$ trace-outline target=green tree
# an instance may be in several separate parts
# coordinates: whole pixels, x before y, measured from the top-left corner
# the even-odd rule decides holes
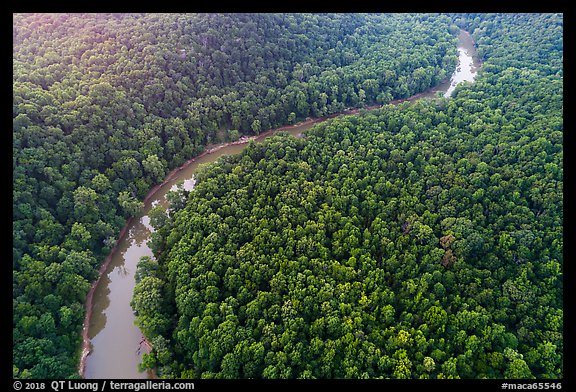
[[[120,193],[118,196],[118,202],[120,206],[124,211],[127,216],[135,216],[139,214],[142,209],[144,205],[143,203],[139,201],[132,195],[128,192],[125,191]]]
[[[148,156],[142,161],[142,165],[144,169],[144,172],[150,176],[154,182],[161,182],[165,175],[164,166],[157,156],[154,154]]]

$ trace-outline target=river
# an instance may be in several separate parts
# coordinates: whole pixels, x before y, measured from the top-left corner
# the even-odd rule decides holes
[[[170,173],[162,184],[152,189],[145,200],[143,210],[140,216],[130,219],[122,231],[119,239],[101,269],[100,279],[94,284],[87,301],[87,315],[83,331],[84,343],[80,367],[80,373],[87,379],[140,379],[153,377],[150,373],[137,371],[143,353],[150,351],[141,332],[134,324],[135,317],[130,304],[135,283],[134,277],[137,264],[141,256],[152,256],[152,252],[146,243],[153,230],[149,223],[148,210],[157,205],[167,206],[167,202],[165,197],[169,190],[174,190],[178,182],[183,181],[185,189],[192,190],[194,183],[194,173],[200,164],[214,162],[219,156],[239,153],[246,147],[246,143],[212,147],[210,153],[205,153]],[[473,58],[475,50],[473,41],[467,32],[461,31],[459,36],[458,51],[459,58],[457,68],[451,78],[434,88],[403,101],[435,96],[440,91],[447,97],[451,95],[456,85],[462,81],[473,81],[480,64]],[[268,131],[253,139],[258,143],[281,129],[297,137],[298,135],[324,119],[312,119],[299,124]],[[358,111],[354,110],[342,114],[352,114]]]
[[[450,97],[458,84],[465,81],[472,82],[476,76],[478,70],[480,66],[479,60],[475,57],[476,49],[474,43],[469,33],[460,29],[458,51],[458,62],[456,71],[453,74],[449,82],[448,86],[439,86],[440,90],[437,91],[442,91],[446,90],[444,93],[444,97]]]

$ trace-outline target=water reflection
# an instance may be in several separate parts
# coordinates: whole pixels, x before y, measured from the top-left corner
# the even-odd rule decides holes
[[[109,306],[110,302],[109,295],[110,291],[107,285],[111,282],[107,274],[101,277],[98,287],[94,293],[93,298],[93,315],[91,318],[88,333],[89,338],[92,339],[99,334],[106,324],[106,316],[103,311]]]
[[[476,76],[478,67],[477,61],[474,57],[474,44],[470,36],[467,32],[461,31],[459,36],[458,57],[458,62],[456,70],[452,76],[447,90],[444,94],[444,97],[450,97],[458,84],[465,81],[472,82]]]
[[[134,276],[137,263],[141,256],[152,256],[152,252],[145,243],[150,235],[152,229],[149,225],[149,218],[137,220],[127,235],[119,245],[106,272],[102,277],[94,293],[93,304],[93,311],[89,331],[89,337],[91,341],[92,350],[87,359],[84,377],[89,379],[94,378],[148,378],[147,373],[139,373],[137,366],[141,361],[143,351],[139,350],[142,334],[134,324],[135,316],[130,304],[135,284]]]
[[[190,191],[193,189],[196,182],[194,175],[192,175],[192,178],[182,180],[182,188],[186,191]],[[170,191],[177,191],[178,189],[179,183],[175,183],[169,190]]]
[[[122,266],[118,266],[110,273],[114,273],[114,271],[117,275],[125,277],[129,275],[129,271],[125,266],[121,265]]]

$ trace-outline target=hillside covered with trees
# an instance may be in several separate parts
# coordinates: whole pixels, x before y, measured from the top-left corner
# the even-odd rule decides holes
[[[556,14],[452,14],[453,22],[473,33],[484,65],[475,83],[456,88],[453,98],[416,101],[330,120],[311,129],[303,140],[279,135],[262,144],[250,144],[242,154],[222,158],[199,173],[194,191],[182,194],[186,204],[167,213],[154,212],[152,242],[158,261],[147,258],[140,263],[133,305],[141,328],[154,345],[154,351],[145,358],[145,366],[155,367],[160,377],[189,378],[563,378],[563,18]]]
[[[456,65],[456,37],[458,30],[451,16],[431,14],[90,14],[13,14],[13,376],[21,378],[76,378],[86,293],[127,218],[139,213],[142,198],[168,171],[201,152],[210,143],[237,139],[241,134],[251,134],[306,118],[409,96],[436,84],[450,74]]]

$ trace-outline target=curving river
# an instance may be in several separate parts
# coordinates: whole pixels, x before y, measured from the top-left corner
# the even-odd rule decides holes
[[[80,366],[80,374],[87,379],[136,379],[151,378],[152,374],[138,371],[138,365],[141,361],[142,354],[150,349],[142,334],[134,324],[135,317],[130,304],[135,283],[134,277],[137,264],[141,256],[152,256],[152,252],[146,243],[152,231],[147,214],[151,207],[158,205],[167,206],[166,195],[169,190],[175,190],[177,182],[183,181],[185,190],[191,190],[194,185],[194,172],[200,164],[214,162],[219,156],[239,153],[246,147],[247,138],[235,144],[221,145],[211,149],[171,172],[163,183],[151,190],[144,202],[144,208],[140,216],[130,219],[122,231],[116,244],[100,270],[100,278],[94,285],[88,296],[86,305],[87,313],[83,331],[84,343]],[[467,32],[461,31],[459,36],[458,51],[458,66],[451,79],[434,88],[410,98],[392,102],[395,103],[434,96],[441,91],[446,98],[451,95],[456,85],[462,81],[473,81],[480,63],[474,58],[475,47],[471,37]],[[309,120],[305,122],[268,131],[252,139],[259,142],[281,130],[297,136],[325,118]],[[342,114],[354,114],[359,110],[353,110]]]

